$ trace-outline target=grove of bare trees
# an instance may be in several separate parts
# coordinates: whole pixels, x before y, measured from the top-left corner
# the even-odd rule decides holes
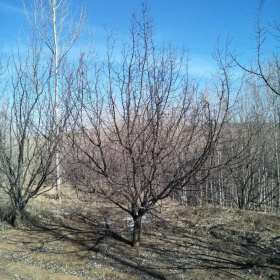
[[[87,196],[94,194],[92,201],[100,199],[107,201],[117,208],[132,221],[131,237],[118,233],[120,238],[133,246],[140,245],[143,219],[154,211],[163,200],[173,199],[185,205],[200,206],[233,207],[261,211],[280,212],[280,138],[279,61],[278,55],[267,61],[261,60],[262,32],[258,32],[256,67],[247,67],[227,51],[218,50],[216,58],[218,70],[207,87],[200,86],[188,72],[188,58],[175,48],[162,46],[154,40],[152,21],[146,8],[131,20],[128,42],[117,48],[109,39],[105,57],[95,59],[84,51],[74,57],[68,54],[81,33],[81,20],[63,34],[66,18],[65,1],[35,1],[34,9],[31,47],[27,51],[12,55],[5,69],[5,84],[1,88],[5,93],[0,101],[0,190],[7,195],[9,208],[6,219],[14,225],[21,219],[30,200],[55,187],[59,198],[65,185],[77,188]],[[244,71],[244,77],[237,82],[234,73],[236,69]],[[110,228],[110,222],[105,225]]]

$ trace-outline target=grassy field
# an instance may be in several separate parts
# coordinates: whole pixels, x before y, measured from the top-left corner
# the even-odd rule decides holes
[[[129,232],[123,214],[105,202],[79,202],[69,193],[63,197],[61,203],[43,196],[34,201],[27,210],[38,218],[29,226],[25,225],[18,229],[14,229],[3,222],[0,227],[0,279],[42,280],[51,279],[65,280],[100,279],[173,279],[190,279],[194,280],[207,279],[280,279],[280,218],[276,216],[253,212],[208,207],[202,208],[192,208],[178,205],[170,201],[161,206],[155,216],[151,217],[152,223],[144,225],[144,233],[140,249],[133,248],[104,234],[103,222],[105,217],[111,220],[113,230],[127,236]]]

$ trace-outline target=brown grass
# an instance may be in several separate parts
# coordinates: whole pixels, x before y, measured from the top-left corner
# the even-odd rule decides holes
[[[16,230],[3,225],[0,237],[0,279],[59,279],[63,280],[86,279],[127,279],[131,280],[144,279],[199,279],[225,279],[270,279],[279,269],[279,265],[271,262],[270,257],[274,250],[271,246],[271,240],[280,234],[279,226],[280,218],[276,216],[232,209],[204,208],[194,208],[181,206],[172,201],[167,201],[159,207],[153,225],[145,226],[141,247],[137,249],[111,238],[101,238],[99,243],[95,246],[95,242],[100,236],[95,226],[98,221],[102,221],[105,215],[109,216],[113,222],[113,229],[124,236],[128,234],[122,222],[123,213],[104,201],[82,202],[77,201],[73,192],[68,189],[64,193],[62,203],[44,196],[40,197],[31,204],[28,210],[45,221],[57,225],[49,231],[27,227]],[[256,233],[259,239],[257,244],[249,244],[247,238],[250,233]],[[262,248],[266,252],[261,259],[258,248]],[[80,214],[90,218],[85,221],[80,218]]]

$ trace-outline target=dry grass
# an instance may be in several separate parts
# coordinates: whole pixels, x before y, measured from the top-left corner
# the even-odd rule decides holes
[[[125,235],[129,232],[122,221],[124,216],[120,211],[104,201],[82,202],[77,201],[73,192],[67,188],[61,202],[43,196],[34,201],[29,207],[29,211],[48,224],[49,232],[41,228],[27,227],[15,230],[3,224],[0,239],[0,279],[59,279],[63,280],[86,279],[127,279],[131,280],[144,279],[190,279],[194,280],[227,279],[278,279],[279,264],[272,261],[272,257],[278,249],[271,245],[271,241],[280,234],[279,226],[280,218],[276,216],[246,211],[241,211],[232,209],[204,208],[192,208],[178,205],[171,201],[167,201],[160,207],[152,225],[145,226],[141,247],[137,249],[108,237],[102,238],[102,230],[98,231],[95,226],[107,216],[111,218],[113,230]],[[84,217],[90,218],[84,221]]]

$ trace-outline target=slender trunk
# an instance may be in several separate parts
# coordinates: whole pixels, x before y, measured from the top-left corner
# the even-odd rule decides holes
[[[218,170],[218,180],[219,196],[219,201],[220,207],[223,207],[224,206],[224,202],[223,185],[223,178],[222,169],[220,170]],[[218,165],[220,165],[222,160],[222,159],[221,156],[222,158],[221,152],[218,151]]]
[[[56,130],[57,136],[58,136],[60,132],[59,129],[59,103],[58,98],[59,100],[58,92],[59,60],[59,44],[58,40],[57,23],[57,2],[56,0],[52,0],[51,4],[52,6],[52,25],[53,29],[54,47],[54,101],[55,117],[55,121],[57,128],[57,132]],[[60,159],[60,155],[59,151],[56,151],[55,159],[56,169],[56,194],[58,199],[61,200],[61,172]]]
[[[200,207],[203,207],[203,187],[204,186],[200,185]]]
[[[211,179],[210,183],[210,187],[211,199],[212,206],[216,205],[215,204],[214,200],[213,187],[213,183]]]
[[[205,205],[208,206],[208,181],[206,181],[205,186]]]
[[[279,213],[280,209],[280,186],[280,167],[279,150],[278,152],[279,148],[278,142],[279,138],[278,131],[279,127],[277,126],[273,128],[274,132],[274,151],[276,158],[276,184],[278,191],[277,195],[276,208],[277,213]],[[277,123],[276,117],[274,117],[274,122]]]

